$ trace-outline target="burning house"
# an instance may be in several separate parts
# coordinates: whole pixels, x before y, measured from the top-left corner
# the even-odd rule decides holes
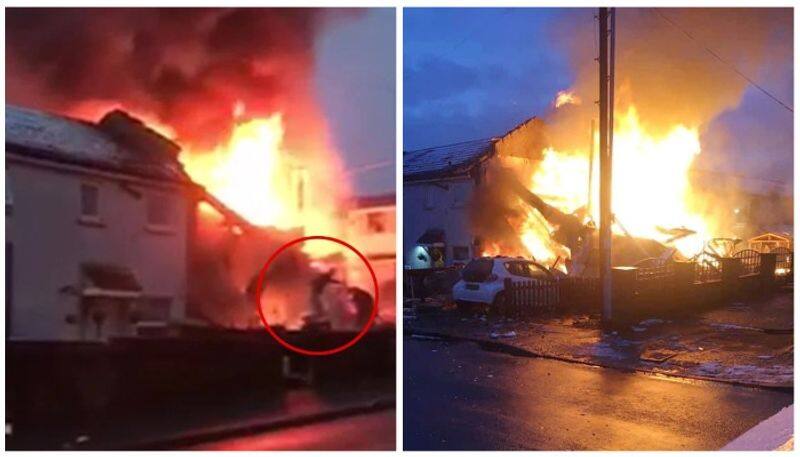
[[[740,170],[751,178],[774,175],[778,165],[792,162],[785,145],[768,150],[773,130],[743,124],[748,136],[760,141],[741,142],[719,122],[721,118],[744,102],[749,83],[690,47],[668,30],[674,26],[650,10],[620,9],[620,40],[626,43],[615,53],[613,123],[613,162],[609,184],[611,200],[614,265],[632,265],[644,260],[690,259],[702,254],[712,239],[746,240],[768,231],[791,231],[791,194],[757,197],[728,179]],[[577,271],[590,264],[599,226],[599,136],[592,125],[597,125],[598,75],[597,50],[587,45],[597,38],[592,27],[553,27],[561,33],[555,41],[562,44],[574,77],[568,89],[555,92],[548,106],[539,108],[541,115],[500,136],[404,152],[405,225],[403,255],[406,269],[448,266],[486,255],[524,256],[561,271]],[[676,21],[703,31],[703,39],[713,42],[721,54],[732,56],[751,73],[786,64],[792,48],[776,41],[775,29],[791,30],[791,16],[780,10],[669,10]],[[791,118],[776,104],[777,115],[782,123]],[[582,266],[571,268],[579,258]]]
[[[285,242],[302,235],[343,236],[345,203],[350,197],[350,187],[340,155],[333,146],[314,85],[315,38],[328,25],[352,16],[344,11],[309,9],[250,10],[244,9],[69,9],[15,10],[9,21],[9,60],[18,71],[8,74],[11,102],[83,121],[50,117],[65,125],[57,139],[48,132],[38,132],[51,149],[63,148],[74,158],[94,157],[84,144],[68,146],[89,134],[108,149],[106,160],[141,174],[162,166],[172,171],[189,193],[189,201],[174,203],[182,215],[175,228],[190,247],[171,256],[182,268],[179,276],[193,278],[179,293],[170,293],[172,308],[186,310],[175,314],[226,327],[251,328],[261,327],[251,296],[253,279],[271,253]],[[308,244],[285,261],[297,274],[283,276],[284,289],[270,289],[269,313],[280,324],[297,322],[309,300],[302,292],[315,274],[310,263],[342,254],[330,245]],[[106,113],[115,110],[131,113],[151,130],[146,136],[157,138],[144,145],[128,145],[128,130],[119,135],[106,128]],[[144,273],[146,262],[124,265],[147,296],[150,292],[142,274],[171,276],[154,268]],[[142,240],[132,232],[122,240],[141,256],[172,251],[165,246],[136,246]],[[79,41],[92,44],[76,54],[73,46],[63,46],[64,23]],[[22,186],[13,169],[9,171],[12,195],[21,193],[13,186]],[[121,245],[108,242],[103,248],[110,253],[121,251]],[[100,189],[100,205],[111,201]],[[61,242],[49,234],[43,244]],[[15,246],[14,253],[17,259],[25,249]],[[21,129],[36,137],[36,128]],[[117,158],[117,149],[132,150]],[[166,164],[152,165],[157,158]],[[107,263],[125,263],[112,258]],[[75,251],[86,251],[76,243]],[[162,154],[162,142],[169,151]],[[54,55],[70,57],[53,60]],[[113,230],[108,222],[104,232]]]
[[[282,206],[288,217],[263,227],[252,223],[194,181],[180,161],[180,147],[122,111],[112,111],[95,123],[12,106],[6,106],[6,222],[7,320],[10,338],[25,340],[98,340],[163,331],[191,321],[229,328],[257,328],[261,326],[252,303],[252,281],[266,259],[282,244],[304,234],[303,216],[316,215],[315,223],[323,223],[322,209],[310,205],[304,194],[303,170],[290,163],[286,170],[301,170],[285,176],[295,185],[277,201],[254,199],[256,203]],[[316,273],[314,261],[337,266],[356,275],[360,270],[347,262],[341,253],[327,245],[308,245],[281,258],[269,276],[275,282],[263,298],[266,313],[275,325],[296,325],[309,308],[309,285]],[[364,252],[375,264],[383,287],[393,278],[394,268],[385,262],[393,255],[394,208],[386,198],[360,199],[351,212],[336,212],[328,220],[328,233],[339,233],[349,224],[351,237],[370,241]],[[352,283],[371,291],[371,282],[366,277],[350,279]],[[273,217],[275,212],[258,213]]]
[[[509,255],[533,258],[551,268],[575,274],[596,274],[598,198],[598,164],[593,155],[597,138],[586,134],[586,148],[562,151],[551,146],[562,126],[552,126],[534,117],[500,137],[404,152],[405,227],[404,232],[404,266],[413,269],[461,265],[473,258],[488,255]],[[613,265],[632,265],[645,262],[692,258],[704,252],[709,241],[727,239],[742,250],[748,244],[738,242],[776,225],[783,228],[791,226],[791,197],[759,196],[734,184],[710,186],[702,173],[695,173],[692,166],[700,152],[699,131],[678,126],[664,133],[652,134],[639,120],[635,108],[622,115],[615,142],[613,252]],[[554,103],[558,110],[570,110],[574,100],[563,102],[561,94]],[[756,202],[769,201],[767,218]],[[646,198],[636,193],[636,189],[648,193]]]

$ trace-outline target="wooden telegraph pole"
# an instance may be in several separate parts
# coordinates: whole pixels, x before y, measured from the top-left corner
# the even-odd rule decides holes
[[[614,8],[599,8],[599,142],[600,194],[599,263],[603,321],[609,324],[612,320],[612,289],[611,266],[612,235],[611,231],[612,217],[612,155],[613,133],[613,109],[614,33]]]

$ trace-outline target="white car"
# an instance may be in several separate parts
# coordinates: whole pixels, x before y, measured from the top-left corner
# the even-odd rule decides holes
[[[498,257],[484,257],[473,259],[461,270],[461,279],[453,286],[452,293],[454,301],[460,306],[479,305],[503,306],[505,302],[505,279],[510,278],[514,283],[532,279],[554,279],[553,273],[540,264],[532,260],[521,258],[496,256]]]

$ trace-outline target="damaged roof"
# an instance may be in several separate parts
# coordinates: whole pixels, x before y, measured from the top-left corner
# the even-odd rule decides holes
[[[465,173],[494,151],[494,144],[498,139],[491,138],[464,142],[441,146],[410,151],[403,151],[403,179],[408,181],[437,178]]]
[[[510,130],[499,136],[410,151],[404,151],[403,158],[403,165],[404,181],[411,181],[429,179],[434,179],[468,173],[471,168],[496,152],[501,154],[530,158],[531,151],[540,151],[544,146],[544,137],[542,133],[543,122],[539,117],[533,116],[520,123]]]
[[[180,182],[190,182],[177,159],[178,146],[147,128],[139,121],[120,111],[111,112],[98,124],[6,104],[5,117],[6,151],[29,157],[123,173],[141,177]],[[129,136],[146,137],[159,136],[152,143],[162,145],[163,150],[142,150],[130,146],[134,144],[119,136],[121,123]]]

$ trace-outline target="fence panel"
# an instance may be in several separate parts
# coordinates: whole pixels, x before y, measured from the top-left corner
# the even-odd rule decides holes
[[[732,257],[740,259],[741,265],[741,276],[750,275],[755,275],[759,273],[761,261],[760,253],[751,249],[745,249],[734,254]]]
[[[722,280],[722,272],[719,260],[708,258],[697,259],[695,263],[694,278],[694,283],[704,283],[718,281]]]
[[[636,306],[659,306],[675,305],[682,300],[689,300],[703,303],[716,301],[727,290],[739,289],[750,278],[759,274],[761,266],[761,257],[758,252],[751,250],[744,250],[733,255],[741,266],[740,274],[733,278],[733,283],[722,283],[722,260],[709,256],[702,256],[694,259],[693,270],[693,281],[689,281],[687,269],[679,278],[679,270],[672,261],[660,265],[654,262],[645,267],[639,267],[635,273],[635,280],[632,285]],[[534,279],[516,282],[507,281],[506,286],[508,293],[509,309],[519,316],[529,316],[538,312],[559,311],[598,312],[600,307],[599,278],[591,277],[567,277],[553,280]],[[793,265],[793,251],[777,251],[776,268],[776,276],[779,281],[791,281]],[[677,288],[683,288],[683,296]],[[676,296],[685,297],[679,300]]]
[[[510,312],[522,316],[528,316],[539,312],[563,310],[567,309],[589,311],[598,301],[599,283],[597,278],[560,278],[562,279],[550,280],[534,279],[516,282],[506,281],[506,288],[508,292],[509,308]]]
[[[780,247],[773,250],[776,255],[776,265],[775,274],[779,283],[786,283],[792,281],[793,275],[793,252],[784,247]]]

